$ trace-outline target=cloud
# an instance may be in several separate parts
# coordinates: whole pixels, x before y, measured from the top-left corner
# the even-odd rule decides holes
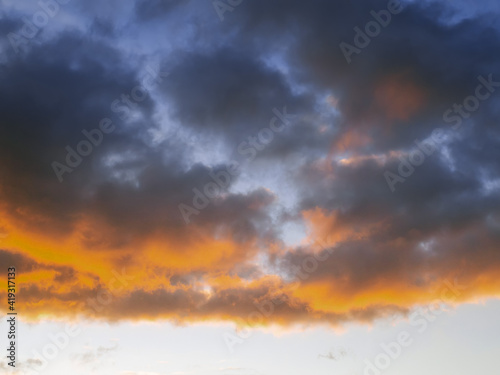
[[[404,2],[404,9],[348,64],[338,44],[353,41],[356,26],[364,25],[388,5],[386,1],[247,1],[220,21],[210,4],[202,6],[189,1],[139,2],[121,6],[117,2],[69,4],[25,51],[17,55],[5,36],[0,42],[3,57],[0,61],[0,196],[0,263],[15,265],[24,282],[19,303],[29,318],[78,316],[106,320],[168,319],[180,323],[211,320],[244,321],[263,304],[274,309],[262,323],[291,324],[366,322],[396,313],[405,314],[417,305],[430,303],[450,281],[465,285],[455,303],[499,295],[500,286],[496,280],[500,265],[497,249],[500,241],[498,92],[494,91],[473,113],[467,113],[459,130],[454,130],[442,115],[475,93],[479,76],[500,80],[498,61],[499,28],[494,13],[485,13],[473,6],[469,18],[444,1]],[[241,172],[187,225],[179,210],[179,204],[194,205],[195,190],[213,181],[212,173],[226,170],[234,160],[241,161]],[[393,193],[386,184],[384,172],[397,171],[404,159],[437,128],[443,128],[444,140]],[[270,124],[276,107],[296,116],[251,163],[243,160],[237,148]],[[109,119],[115,128],[59,182],[52,162],[68,163],[68,146],[76,151],[86,132],[98,128],[102,119]],[[3,11],[0,32],[18,32],[33,8],[17,6]],[[153,74],[155,83],[135,101],[147,75]],[[323,250],[314,243],[319,239],[327,244]]]
[[[116,344],[110,347],[103,346],[99,346],[96,348],[91,348],[82,353],[74,354],[72,356],[73,360],[80,366],[94,366],[98,364],[101,360],[106,358],[110,356],[114,352],[118,349],[118,345]]]

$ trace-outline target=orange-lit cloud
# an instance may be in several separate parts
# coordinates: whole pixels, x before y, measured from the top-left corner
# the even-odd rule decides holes
[[[381,109],[389,120],[408,120],[422,109],[426,102],[426,93],[424,89],[416,83],[411,81],[405,74],[398,73],[386,78],[375,88],[375,98],[376,106]]]
[[[465,248],[461,249],[459,238],[467,233],[445,234],[435,242],[449,250],[439,256],[421,249],[416,238],[371,245],[366,241],[384,226],[354,228],[343,222],[342,214],[317,209],[303,212],[304,221],[309,229],[308,235],[298,248],[284,248],[275,258],[275,273],[269,274],[263,270],[243,271],[258,254],[252,243],[242,246],[229,240],[200,237],[198,248],[195,240],[190,241],[191,250],[171,248],[169,243],[153,239],[145,242],[143,247],[121,249],[134,260],[122,262],[113,249],[88,249],[75,239],[77,235],[55,240],[11,230],[3,242],[3,249],[0,253],[1,263],[16,266],[19,292],[18,308],[28,319],[76,317],[80,315],[96,319],[112,320],[167,319],[179,322],[189,322],[215,320],[244,321],[263,304],[273,303],[273,313],[266,317],[265,322],[283,324],[322,322],[336,325],[353,320],[368,321],[394,313],[404,313],[416,305],[430,303],[440,298],[443,290],[456,280],[464,287],[452,302],[466,301],[482,296],[499,295],[500,285],[496,277],[500,267],[500,260],[495,254],[494,244],[485,242],[478,257],[472,259]],[[482,259],[490,259],[489,267],[485,268]],[[482,230],[478,227],[473,230],[479,234]]]

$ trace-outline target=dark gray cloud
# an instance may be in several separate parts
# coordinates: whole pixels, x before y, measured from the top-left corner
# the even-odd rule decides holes
[[[178,6],[186,3],[190,0],[159,0],[149,1],[141,0],[136,2],[135,7],[135,11],[139,19],[144,21],[154,19],[160,18],[160,19],[165,17],[165,15],[169,13]]]
[[[193,127],[197,131],[229,138],[231,147],[236,148],[239,143],[248,136],[254,135],[256,131],[268,126],[273,116],[273,108],[281,109],[285,106],[299,112],[307,111],[313,103],[312,98],[305,95],[294,94],[289,84],[281,73],[268,66],[257,56],[252,56],[240,47],[234,50],[227,48],[204,56],[196,53],[187,54],[171,69],[171,78],[165,88],[165,94],[173,104],[175,116],[185,126]]]
[[[192,165],[186,170],[183,162],[184,152],[177,139],[166,139],[154,147],[150,146],[148,132],[159,126],[154,116],[156,105],[151,97],[135,105],[134,109],[142,118],[138,120],[121,120],[122,112],[114,111],[112,104],[140,84],[141,73],[130,69],[123,52],[83,35],[69,34],[41,47],[33,47],[26,56],[16,57],[4,70],[0,77],[2,84],[2,117],[0,131],[2,136],[0,156],[2,160],[3,198],[11,207],[14,214],[25,227],[36,225],[38,229],[65,232],[72,230],[74,222],[83,214],[104,220],[109,225],[107,233],[87,233],[82,240],[89,249],[101,246],[120,247],[131,242],[131,238],[161,231],[166,233],[188,232],[178,208],[179,203],[192,203],[194,188],[202,189],[211,180],[210,168],[201,164]],[[103,118],[111,119],[115,128],[113,133],[104,135],[102,143],[71,172],[63,175],[64,181],[60,184],[51,165],[55,161],[66,164],[66,145],[76,150],[79,142],[86,139],[82,131],[96,129]],[[220,217],[220,225],[239,226],[239,237],[247,230],[254,236],[256,231],[251,223],[253,214],[247,210],[244,196],[229,196],[226,203],[209,209],[212,215],[202,214],[199,221],[212,225],[214,217]],[[226,209],[228,204],[234,204],[234,208]],[[222,165],[213,170],[228,168]],[[249,197],[249,204],[255,198]]]

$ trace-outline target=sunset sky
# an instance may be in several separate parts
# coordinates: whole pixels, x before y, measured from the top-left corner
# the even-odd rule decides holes
[[[0,264],[3,271],[0,373],[19,375],[282,375],[433,375],[497,375],[500,367],[500,7],[497,0],[464,1],[292,0],[1,0],[0,17]],[[7,344],[7,267],[16,266],[17,368],[9,367],[5,355]]]

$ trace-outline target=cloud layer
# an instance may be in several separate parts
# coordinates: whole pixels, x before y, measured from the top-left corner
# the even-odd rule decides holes
[[[469,5],[469,18],[442,1],[401,2],[401,9],[348,63],[339,45],[343,42],[356,46],[356,33],[388,8],[388,1],[274,1],[252,0],[226,11],[222,22],[210,2],[185,1],[114,3],[59,4],[44,26],[36,17],[40,5],[13,4],[1,10],[0,118],[0,263],[17,266],[23,309],[33,318],[83,315],[97,319],[168,319],[179,322],[214,320],[246,321],[255,310],[263,313],[267,324],[366,322],[436,300],[443,286],[458,280],[464,287],[456,302],[499,296],[500,193],[499,56],[500,37],[495,5],[486,13]],[[284,125],[278,132],[270,124]]]

